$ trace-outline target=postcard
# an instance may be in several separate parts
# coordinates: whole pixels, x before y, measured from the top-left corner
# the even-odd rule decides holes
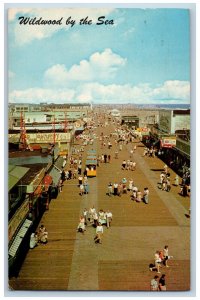
[[[8,35],[8,145],[8,286],[11,291],[98,291],[187,292],[191,291],[191,231],[190,224],[192,214],[190,196],[190,105],[191,101],[190,62],[190,10],[183,8],[150,8],[102,6],[53,6],[15,6],[7,9]]]

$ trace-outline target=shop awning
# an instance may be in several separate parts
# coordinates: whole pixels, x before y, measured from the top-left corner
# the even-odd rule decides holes
[[[60,171],[54,166],[53,167],[49,173],[49,174],[52,178],[54,184],[57,185],[58,185],[59,181],[60,181],[61,175]]]
[[[31,168],[21,167],[22,166],[9,165],[9,169],[8,190],[9,191],[19,182],[30,169]]]
[[[57,168],[61,170],[63,165],[64,159],[62,156],[59,156],[55,162],[54,164]]]

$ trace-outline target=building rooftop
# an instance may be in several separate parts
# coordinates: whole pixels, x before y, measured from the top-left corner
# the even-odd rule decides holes
[[[22,184],[20,185],[29,185],[41,171],[42,169],[46,168],[47,164],[48,163],[43,163],[39,164],[29,164],[23,165],[27,168],[29,168],[29,170],[26,175],[26,176],[23,177],[20,183]]]

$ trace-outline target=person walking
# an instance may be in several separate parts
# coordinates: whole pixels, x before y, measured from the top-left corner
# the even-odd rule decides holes
[[[117,194],[120,198],[123,192],[123,185],[120,181],[118,185],[118,186]]]
[[[152,280],[151,278],[150,285],[150,290],[153,291],[159,291],[159,280],[158,282],[159,276],[157,275],[156,274]]]
[[[61,178],[59,181],[58,188],[59,192],[62,192],[63,182],[63,180]]]
[[[82,171],[82,166],[80,162],[78,165],[78,174],[81,175]]]
[[[118,195],[118,183],[115,182],[113,186],[114,188],[114,196]]]
[[[108,210],[107,209],[106,215],[106,219],[107,223],[106,221],[107,227],[107,228],[111,227],[112,217],[113,217],[112,213]]]
[[[126,168],[126,160],[123,160],[122,165],[122,170],[125,170]]]
[[[89,184],[88,183],[84,183],[84,193],[87,194],[89,193]]]
[[[88,210],[85,208],[84,207],[83,216],[85,220],[85,226],[87,226],[88,214]]]
[[[83,180],[83,176],[81,174],[78,178],[79,187],[81,184],[82,186]]]
[[[165,274],[162,274],[159,280],[159,290],[162,291],[166,291],[166,285],[165,278]]]
[[[136,202],[140,203],[142,200],[142,192],[139,190],[138,189],[136,200]]]
[[[116,149],[115,154],[115,159],[118,159],[118,151]]]
[[[176,175],[174,180],[174,184],[175,186],[179,186],[179,179],[178,175]]]
[[[109,182],[108,187],[108,196],[112,196],[113,192],[113,187],[111,182]]]
[[[147,204],[149,203],[149,190],[147,186],[145,189],[144,187],[143,197],[144,203]]]
[[[161,259],[159,255],[160,251],[156,251],[154,257],[154,266],[149,268],[151,272],[152,271],[157,270],[157,273],[160,273],[160,269]]]
[[[84,193],[84,185],[82,184],[81,183],[79,187],[80,189],[79,195],[80,193],[81,197]]]
[[[131,149],[130,152],[130,159],[134,158],[133,157],[133,149]]]
[[[83,235],[85,230],[86,232],[85,225],[85,218],[82,216],[81,215],[77,229],[77,232],[81,232]]]
[[[171,189],[171,185],[170,180],[171,179],[167,178],[166,183],[166,190],[168,193]]]
[[[173,256],[169,256],[169,252],[168,245],[165,245],[163,250],[163,254],[164,258],[163,263],[166,267],[170,267],[168,265],[168,262],[169,258],[173,258]]]
[[[94,239],[95,241],[95,243],[99,243],[102,244],[102,239],[103,231],[103,227],[101,223],[98,223],[96,229],[96,235]]]
[[[129,182],[128,190],[132,192],[133,188],[133,179],[130,179]]]

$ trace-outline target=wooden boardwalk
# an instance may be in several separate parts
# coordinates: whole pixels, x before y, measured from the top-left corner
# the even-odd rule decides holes
[[[121,164],[124,159],[128,159],[131,144],[124,145],[118,159],[113,159],[115,150],[114,141],[112,149],[101,148],[98,138],[93,145],[85,147],[86,151],[91,148],[97,149],[98,154],[111,154],[111,163],[101,164],[97,171],[97,177],[89,179],[90,193],[80,197],[77,185],[78,180],[74,179],[66,182],[62,193],[59,194],[57,199],[51,201],[49,210],[43,216],[41,223],[45,224],[49,234],[49,242],[45,245],[40,245],[34,249],[29,251],[23,264],[18,277],[9,279],[9,286],[15,290],[45,290],[58,291],[117,290],[148,291],[150,279],[156,274],[150,271],[148,267],[153,260],[155,251],[163,249],[164,245],[168,244],[170,252],[174,257],[169,263],[169,268],[162,267],[161,272],[166,273],[167,290],[176,291],[190,290],[190,220],[186,216],[191,203],[189,197],[184,199],[178,194],[179,188],[172,186],[172,190],[168,193],[157,189],[157,183],[159,179],[160,171],[163,167],[164,163],[157,158],[143,157],[143,145],[138,142],[134,158],[137,164],[135,171],[121,171]],[[79,218],[85,207],[89,208],[94,205],[96,209],[110,210],[113,214],[112,227],[108,229],[104,227],[103,244],[94,244],[95,229],[88,226],[84,235],[76,232]],[[132,178],[141,191],[148,185],[150,192],[150,201],[148,205],[131,201],[129,192],[121,197],[115,196],[110,197],[106,195],[108,182],[120,181],[123,177]],[[103,131],[107,134],[115,130],[112,125],[105,128],[96,128],[97,137]],[[171,178],[175,177],[174,172],[170,170]]]

